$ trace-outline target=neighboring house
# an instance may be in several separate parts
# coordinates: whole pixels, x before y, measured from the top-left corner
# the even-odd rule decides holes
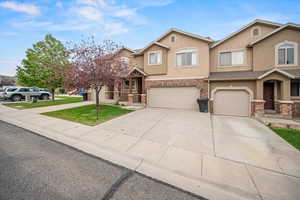
[[[197,110],[196,98],[210,98],[210,112],[217,114],[240,116],[249,116],[268,112],[280,114],[287,117],[300,114],[300,64],[298,60],[300,52],[298,48],[300,41],[300,26],[292,23],[282,24],[261,20],[256,20],[220,41],[214,41],[208,37],[204,37],[175,29],[170,30],[140,50],[133,50],[126,48],[120,50],[120,58],[127,63],[131,70],[122,85],[111,88],[106,88],[104,98],[118,99],[132,103],[144,103],[151,107],[190,109]]]
[[[16,83],[16,77],[7,76],[3,75],[0,75],[0,87],[7,86],[14,86]]]

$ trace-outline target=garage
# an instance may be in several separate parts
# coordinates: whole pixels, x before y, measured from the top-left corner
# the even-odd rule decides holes
[[[214,95],[214,103],[213,107],[214,111],[214,114],[222,115],[239,116],[249,116],[250,114],[250,97],[249,93],[245,90],[217,90]]]
[[[172,88],[152,88],[148,89],[148,107],[165,108],[185,109],[188,110],[197,110],[198,108],[197,100],[200,96],[200,90],[195,87],[176,87]]]

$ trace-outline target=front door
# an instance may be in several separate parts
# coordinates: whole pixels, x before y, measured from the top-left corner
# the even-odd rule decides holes
[[[265,82],[264,85],[264,97],[265,103],[264,107],[265,109],[274,110],[274,82]]]

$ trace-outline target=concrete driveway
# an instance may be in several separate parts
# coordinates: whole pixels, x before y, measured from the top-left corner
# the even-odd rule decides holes
[[[229,191],[246,199],[298,199],[300,195],[300,152],[291,146],[265,126],[253,119],[245,118],[217,116],[191,111],[159,109],[145,109],[108,122],[98,126],[96,134],[87,134],[81,138],[87,141],[93,141],[95,145],[100,145],[143,159],[142,163],[137,170],[146,174],[152,174],[155,178],[164,179],[166,175],[153,173],[154,168],[149,167],[151,165],[204,183],[211,184],[225,191]]]
[[[158,109],[147,109],[139,110],[96,126],[91,127],[64,120],[49,117],[25,110],[16,110],[0,105],[0,119],[17,125],[33,131],[50,138],[64,143],[86,152],[129,168],[146,175],[210,199],[226,199],[293,200],[300,199],[300,152],[296,150],[265,126],[253,119],[245,118],[217,116],[193,111]]]

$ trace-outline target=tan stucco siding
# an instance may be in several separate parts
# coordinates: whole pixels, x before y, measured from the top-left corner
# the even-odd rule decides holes
[[[274,30],[274,27],[267,26],[265,25],[257,24],[246,29],[236,35],[210,50],[210,67],[212,72],[234,71],[249,70],[253,69],[252,68],[252,49],[247,48],[247,45],[251,42],[269,33]],[[233,50],[244,50],[245,52],[245,57],[244,64],[240,66],[236,66],[222,67],[219,66],[219,53],[223,51],[231,51]],[[254,28],[256,28],[256,27],[260,29],[261,33],[259,37],[253,37],[251,33]]]
[[[132,63],[132,66],[137,67],[143,69],[144,69],[144,56],[142,55],[138,55],[140,56],[134,56]]]
[[[129,58],[129,66],[132,67],[137,67],[143,69],[144,64],[143,59],[144,61],[143,56],[134,56],[133,53],[125,49],[123,49],[119,52],[119,56],[121,57],[125,57]]]
[[[165,48],[158,46],[154,44],[144,52],[144,71],[149,75],[157,75],[166,74],[167,72],[167,64],[168,66],[167,56],[168,50]],[[148,62],[149,52],[151,52],[152,51],[157,51],[161,52],[161,64],[157,65],[149,65]]]
[[[228,88],[232,87],[236,87],[241,88],[245,87],[252,91],[252,92],[255,98],[256,94],[256,83],[253,79],[253,81],[248,80],[250,81],[210,81],[210,92],[211,98],[212,96],[211,92],[217,88],[221,88],[228,87]]]
[[[253,48],[253,67],[255,71],[265,70],[273,68],[275,65],[275,51],[276,45],[282,42],[286,41],[293,42],[297,42],[298,44],[298,65],[300,65],[299,61],[300,55],[300,50],[299,52],[300,44],[300,31],[288,29],[285,29],[275,34],[256,44]],[[293,67],[281,66],[277,68],[288,69],[292,69],[299,68],[299,66]]]
[[[173,32],[168,35],[157,42],[159,42],[166,46],[170,48],[167,52],[167,68],[166,72],[168,72],[163,76],[160,78],[181,77],[207,77],[209,74],[209,47],[207,42],[187,36],[179,33]],[[196,49],[197,53],[197,62],[195,66],[189,67],[180,67],[176,66],[176,52],[186,49],[191,49],[189,48]],[[176,36],[175,42],[171,42],[170,37],[174,35]],[[146,58],[146,53],[145,56]]]

